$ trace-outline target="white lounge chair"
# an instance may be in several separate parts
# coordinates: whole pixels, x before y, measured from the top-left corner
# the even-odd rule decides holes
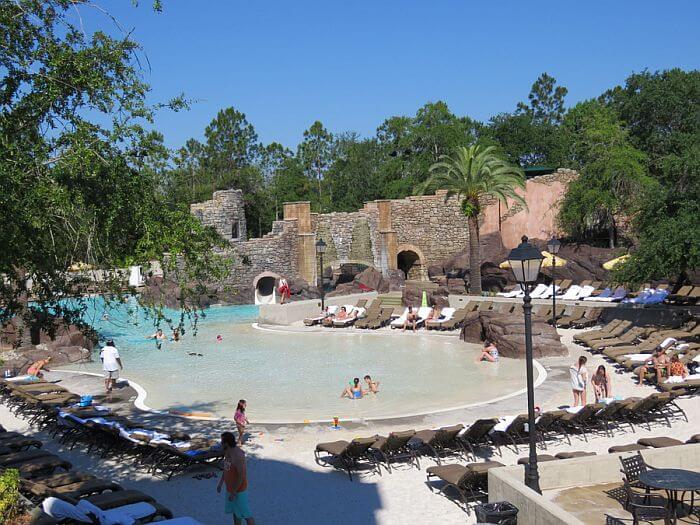
[[[522,290],[517,284],[514,288],[509,291],[505,292],[499,292],[495,295],[502,297],[511,298],[517,297],[516,296],[523,291]]]
[[[408,306],[401,315],[390,323],[391,328],[399,328],[403,327],[404,324],[409,311],[409,310]]]
[[[84,499],[74,505],[66,501],[53,497],[48,497],[42,501],[42,508],[45,513],[58,520],[72,520],[79,523],[95,523],[95,518],[99,524],[132,524],[141,519],[150,517],[156,513],[157,509],[151,504],[144,502],[135,503],[107,510],[103,510]]]
[[[328,306],[327,314],[323,313],[321,315],[309,318],[304,319],[303,323],[307,326],[312,326],[322,322],[324,318],[328,315],[334,315],[339,311],[339,307],[335,305],[331,305],[333,306]]]
[[[569,287],[569,288],[566,292],[566,293],[561,296],[561,299],[566,300],[575,300],[579,297],[578,296],[582,289],[579,285],[573,285]]]
[[[540,298],[542,294],[546,292],[548,288],[548,286],[544,284],[540,283],[535,288],[530,294],[531,299],[532,298]],[[524,297],[524,293],[523,291],[523,295]]]
[[[540,295],[539,299],[548,299],[552,297],[552,295],[556,294],[560,291],[560,287],[555,285],[551,285]]]
[[[585,298],[590,297],[593,292],[595,291],[595,287],[588,285],[583,287],[582,287],[578,295],[577,300],[585,300]]]

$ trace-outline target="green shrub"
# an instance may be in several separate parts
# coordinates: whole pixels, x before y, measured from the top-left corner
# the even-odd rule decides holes
[[[8,469],[0,474],[0,524],[8,522],[17,516],[21,509],[20,505],[19,482],[19,471],[15,469]]]

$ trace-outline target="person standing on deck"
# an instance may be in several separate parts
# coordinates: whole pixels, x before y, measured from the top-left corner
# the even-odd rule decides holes
[[[114,386],[119,375],[119,371],[123,369],[123,366],[118,352],[112,340],[109,340],[103,348],[100,354],[100,358],[103,364],[103,367],[105,379],[105,389],[108,395],[111,393]]]
[[[249,508],[247,495],[248,481],[245,454],[236,444],[235,436],[230,432],[223,432],[221,436],[221,442],[224,450],[223,471],[222,475],[217,486],[217,493],[221,492],[222,486],[225,482],[226,487],[225,514],[233,514],[233,521],[235,525],[241,525],[244,519],[248,525],[255,525],[255,521]]]

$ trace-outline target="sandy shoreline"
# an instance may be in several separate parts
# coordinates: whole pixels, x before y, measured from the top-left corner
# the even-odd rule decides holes
[[[515,397],[476,407],[389,423],[368,423],[335,430],[326,425],[256,425],[254,410],[249,414],[252,421],[250,438],[245,448],[249,458],[250,504],[259,523],[281,523],[402,524],[410,521],[420,523],[475,523],[474,512],[468,515],[453,502],[430,491],[425,482],[425,468],[436,463],[430,458],[421,458],[421,469],[400,467],[390,474],[383,470],[383,476],[365,475],[351,483],[344,473],[315,465],[313,451],[316,443],[409,429],[417,430],[462,422],[467,424],[478,418],[511,415],[525,411],[525,395],[521,394]],[[230,523],[223,514],[223,500],[215,493],[216,479],[195,479],[196,470],[167,482],[135,470],[127,463],[122,464],[86,455],[80,450],[67,451],[44,434],[35,432],[0,404],[0,423],[8,429],[35,435],[44,441],[47,449],[59,453],[74,464],[74,468],[86,470],[117,481],[127,488],[139,489],[152,495],[178,515],[189,515],[206,524]],[[608,446],[633,442],[641,437],[666,435],[684,439],[700,431],[700,403],[695,399],[680,399],[679,404],[687,413],[690,422],[675,421],[672,428],[656,425],[650,431],[638,426],[635,433],[620,428],[613,439],[595,434],[588,443],[574,436],[570,447],[566,442],[549,444],[546,453],[568,450],[582,450],[606,453]],[[601,357],[591,355],[571,341],[575,330],[561,330],[562,340],[570,349],[570,357],[541,359],[541,363],[547,370],[548,378],[536,391],[536,402],[545,410],[572,403],[568,387],[568,366],[580,355],[588,355],[590,369],[602,363],[611,368]],[[168,425],[195,433],[212,436],[231,428],[228,421],[199,421],[168,417]],[[655,390],[650,387],[636,387],[628,374],[614,376],[614,394],[620,396],[645,395]],[[513,464],[528,451],[522,445],[517,453],[502,447],[502,457],[484,448],[482,458]],[[157,416],[141,413],[135,410],[129,416],[148,420]],[[70,379],[61,382],[70,387]]]

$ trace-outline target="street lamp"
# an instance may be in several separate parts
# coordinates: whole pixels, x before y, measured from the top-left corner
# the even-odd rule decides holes
[[[318,280],[321,296],[321,307],[322,311],[325,310],[325,292],[324,287],[323,264],[323,255],[325,252],[327,246],[323,239],[319,239],[315,245],[317,254],[320,260],[319,265],[320,270]]]
[[[552,288],[553,292],[552,297],[553,306],[552,313],[552,324],[556,331],[556,292],[555,283],[556,255],[558,253],[561,246],[561,242],[554,237],[551,238],[547,245],[548,250],[552,255]]]
[[[525,484],[533,490],[541,494],[537,464],[534,400],[533,359],[531,317],[532,307],[530,293],[532,287],[537,280],[541,265],[544,258],[538,249],[530,244],[527,237],[523,235],[521,244],[510,252],[508,261],[513,272],[515,279],[524,291],[523,307],[525,326],[526,365],[527,376],[529,461],[525,468]]]

